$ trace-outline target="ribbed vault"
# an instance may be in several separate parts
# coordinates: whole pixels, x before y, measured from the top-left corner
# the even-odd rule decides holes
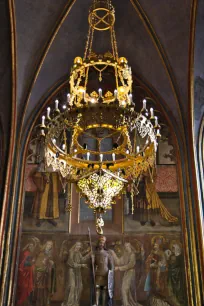
[[[156,1],[153,6],[151,1],[128,0],[124,1],[112,0],[116,10],[116,33],[120,55],[127,57],[135,73],[148,81],[151,85],[161,96],[168,106],[178,125],[182,127],[182,121],[186,121],[187,96],[188,46],[190,22],[190,0],[185,0],[185,6],[174,0],[167,4],[163,1]],[[87,15],[91,0],[50,1],[44,0],[39,2],[27,0],[18,0],[16,4],[17,42],[18,80],[18,104],[19,114],[22,119],[22,109],[25,115],[24,126],[44,93],[66,75],[68,76],[73,59],[77,55],[83,56],[88,26]],[[106,49],[107,41],[104,37],[100,38],[94,48],[100,50],[100,46]]]

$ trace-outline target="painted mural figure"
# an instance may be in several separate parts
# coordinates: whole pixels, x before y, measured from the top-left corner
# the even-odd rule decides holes
[[[44,245],[41,251],[36,259],[35,266],[35,280],[34,287],[35,285],[34,296],[34,300],[37,306],[46,306],[50,305],[50,300],[52,296],[56,291],[56,273],[55,264],[53,260],[53,251],[54,247],[52,241],[47,241]]]
[[[135,271],[136,261],[136,256],[135,251],[131,244],[127,242],[124,246],[124,253],[122,257],[118,258],[116,254],[113,251],[113,255],[116,266],[115,268],[116,272],[118,270],[125,273],[124,274],[122,281],[122,285],[121,289],[123,306],[137,306],[141,305],[137,302],[136,293],[136,275]],[[143,248],[142,249],[144,252]]]
[[[164,300],[167,295],[167,272],[168,270],[166,257],[164,252],[162,249],[163,238],[162,236],[160,237],[153,237],[152,242],[153,248],[146,261],[146,267],[147,275],[145,283],[144,291],[146,292],[149,297],[149,304],[152,305],[169,305]]]
[[[67,240],[66,242],[65,240],[62,245],[61,252],[60,256],[66,264],[66,271],[65,290],[64,301],[61,306],[79,306],[81,294],[82,293],[83,285],[81,271],[82,268],[88,268],[88,265],[86,264],[85,263],[90,256],[90,251],[87,255],[83,256],[81,252],[82,248],[82,243],[80,242],[76,242],[72,248],[68,251],[66,245]]]
[[[37,226],[41,226],[42,222],[46,220],[50,223],[55,226],[57,225],[56,219],[60,218],[59,217],[59,202],[58,198],[59,180],[57,173],[43,171],[44,167],[44,163],[41,163],[38,168],[34,173],[32,177],[35,184],[37,188],[34,199],[33,204],[32,211],[32,215],[37,218],[38,221],[36,223]]]
[[[106,237],[102,236],[100,237],[99,237],[95,254],[93,256],[93,261],[95,268],[95,300],[97,306],[101,305],[102,306],[110,305],[112,304],[113,292],[113,279],[114,267],[112,257],[110,253],[106,250],[105,245],[106,241]]]
[[[24,247],[20,256],[19,266],[18,273],[17,295],[17,305],[23,305],[26,301],[28,305],[32,305],[32,301],[34,286],[34,262],[35,264],[34,254],[36,247],[39,242],[38,238],[32,237],[27,245]]]
[[[171,253],[169,257],[168,264],[168,283],[169,293],[172,298],[173,302],[174,300],[175,305],[184,305],[183,286],[184,288],[183,271],[183,260],[181,250],[181,244],[175,240],[171,242]]]

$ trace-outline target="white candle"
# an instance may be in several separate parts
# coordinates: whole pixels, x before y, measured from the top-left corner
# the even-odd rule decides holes
[[[115,88],[114,93],[114,97],[117,98],[117,90]]]
[[[70,94],[68,92],[67,97],[67,102],[69,105],[70,101]]]
[[[99,88],[98,93],[99,93],[99,97],[102,97],[102,90],[103,89]]]
[[[42,126],[45,126],[45,116],[42,116]]]
[[[159,137],[161,136],[159,129],[157,129],[157,133],[156,136]]]
[[[87,152],[87,159],[89,162],[90,158],[90,152]]]
[[[62,146],[63,151],[64,149],[65,151],[66,146],[64,143]]]
[[[154,118],[154,112],[153,108],[150,108],[150,112],[151,118]]]
[[[56,139],[53,139],[53,143],[56,144]]]
[[[100,154],[100,162],[104,161],[103,160],[103,154]]]
[[[114,162],[115,160],[115,153],[112,153],[112,158]]]
[[[158,118],[159,117],[155,116],[155,127],[159,126],[158,125]]]
[[[131,104],[132,102],[132,94],[129,94],[129,98]]]
[[[143,99],[143,109],[146,110],[146,101],[147,103],[146,99]]]
[[[55,100],[55,109],[58,110],[59,100]]]
[[[45,136],[45,134],[44,129],[41,129],[41,135],[44,136]]]
[[[137,153],[139,153],[140,149],[139,145],[138,147],[137,145]]]
[[[126,154],[129,154],[130,152],[128,148],[126,151]]]
[[[50,118],[50,114],[51,108],[49,106],[47,109],[47,118]]]

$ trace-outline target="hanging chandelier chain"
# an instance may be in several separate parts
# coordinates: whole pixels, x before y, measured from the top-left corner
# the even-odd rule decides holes
[[[89,67],[87,67],[85,78],[85,88],[87,88],[88,81],[89,71]]]
[[[115,54],[116,61],[117,59],[118,61],[118,52],[117,43],[115,31],[114,26],[113,25],[112,30],[113,42],[113,46]]]
[[[113,28],[110,29],[111,41],[111,45],[114,59],[116,59],[116,54],[114,46],[113,30]]]
[[[89,52],[88,56],[90,57],[92,52],[93,41],[94,35],[94,30],[93,27],[91,33],[90,37],[90,41]]]
[[[84,61],[87,57],[88,52],[89,48],[90,35],[91,35],[92,28],[89,24],[89,27],[87,37],[86,45],[84,53],[84,59],[83,57]]]
[[[84,54],[84,58],[83,58],[84,60],[88,58],[87,57],[91,55],[92,51],[93,40],[94,34],[94,27],[93,29],[90,25],[89,28],[87,38],[85,50]]]

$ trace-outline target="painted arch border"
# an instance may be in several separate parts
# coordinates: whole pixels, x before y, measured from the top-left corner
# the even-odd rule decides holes
[[[202,206],[201,207],[201,216],[203,219],[204,215],[204,210],[203,212],[204,206],[204,114],[202,119],[199,130],[199,133],[197,145],[197,164],[198,168],[199,186],[199,193]]]

